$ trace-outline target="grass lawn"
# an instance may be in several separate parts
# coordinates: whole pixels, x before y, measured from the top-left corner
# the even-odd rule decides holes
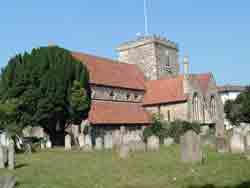
[[[21,154],[17,155],[17,169],[14,171],[0,170],[0,176],[13,174],[17,177],[18,187],[25,188],[190,188],[193,186],[199,188],[209,188],[214,186],[204,186],[210,184],[220,188],[244,188],[250,187],[250,183],[246,184],[241,184],[244,182],[250,182],[250,161],[245,160],[242,156],[229,154],[220,154],[210,151],[208,153],[207,161],[203,164],[190,165],[181,163],[179,159],[179,149],[177,145],[167,148],[162,147],[160,152],[150,153],[135,153],[127,160],[121,160],[113,153],[109,151],[86,153],[79,151],[75,151],[67,152],[62,149],[55,149],[47,151],[39,152],[32,154]]]

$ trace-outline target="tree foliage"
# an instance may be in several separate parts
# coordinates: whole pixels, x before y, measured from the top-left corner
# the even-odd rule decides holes
[[[200,133],[200,124],[195,122],[189,122],[180,120],[176,120],[171,122],[164,120],[162,116],[155,115],[153,118],[153,122],[152,126],[145,128],[143,134],[144,139],[148,138],[150,136],[155,135],[161,138],[159,139],[161,140],[165,139],[163,138],[171,137],[175,139],[176,143],[178,143],[180,139],[181,134],[182,135],[189,130],[193,130],[194,131],[198,134]]]
[[[20,128],[27,126],[41,126],[50,132],[55,130],[55,124],[59,121],[62,126],[66,124],[75,123],[79,123],[87,114],[90,108],[90,91],[88,82],[89,78],[88,72],[86,68],[83,64],[72,57],[70,52],[64,49],[55,46],[53,47],[44,47],[33,49],[31,53],[26,53],[17,55],[10,60],[7,65],[2,71],[0,79],[0,111],[3,111],[3,115],[0,118],[0,124],[5,127],[9,124],[15,125]]]
[[[250,87],[247,87],[246,90],[239,95],[238,96],[235,100],[230,100],[226,101],[224,109],[226,116],[227,119],[234,125],[238,125],[242,122],[246,123],[250,123]]]

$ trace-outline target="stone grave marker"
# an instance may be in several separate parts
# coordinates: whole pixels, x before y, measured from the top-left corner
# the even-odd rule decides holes
[[[103,148],[103,141],[101,137],[97,137],[95,141],[95,149],[98,150],[102,150]]]
[[[83,133],[80,133],[78,139],[79,145],[81,149],[84,147],[85,143],[85,137]]]
[[[229,144],[227,138],[228,137],[223,137],[219,136],[221,137],[216,137],[216,151],[220,153],[224,153],[229,152],[229,147],[230,149]]]
[[[90,135],[86,135],[85,138],[85,144],[83,149],[85,150],[83,151],[92,151],[92,143],[91,136]]]
[[[68,133],[65,137],[65,150],[71,150],[72,145],[71,144],[71,137]]]
[[[3,176],[1,177],[0,178],[0,188],[15,188],[16,182],[16,180],[14,176],[5,176],[5,177]]]
[[[187,132],[182,136],[181,137],[181,160],[184,162],[201,162],[202,160],[202,153],[200,140],[200,136],[195,133],[195,132],[191,130]]]
[[[52,143],[49,137],[46,142],[46,148],[50,148],[48,149],[52,148]]]
[[[155,136],[150,136],[147,140],[147,150],[150,151],[158,151],[160,147],[160,144],[159,137]]]
[[[237,132],[236,133],[235,131],[230,139],[230,148],[232,153],[244,153],[245,151],[245,144],[244,137],[241,133]]]
[[[119,148],[119,156],[121,159],[125,159],[129,157],[130,153],[130,146],[127,144],[121,144]]]
[[[15,147],[14,142],[11,138],[8,148],[8,169],[13,170],[14,170],[15,166]]]
[[[113,139],[112,135],[108,133],[109,134],[105,134],[104,137],[104,149],[113,149]]]
[[[4,151],[4,147],[0,145],[0,168],[5,168],[5,159],[3,158],[5,158],[4,154],[5,156]]]

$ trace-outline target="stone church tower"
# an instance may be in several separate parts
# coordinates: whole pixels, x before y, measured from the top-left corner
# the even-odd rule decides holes
[[[163,77],[171,77],[179,75],[178,52],[178,48],[176,44],[164,38],[159,37],[155,36],[144,36],[146,37],[141,37],[136,40],[125,43],[118,47],[117,50],[119,53],[119,61],[131,64],[137,64],[148,80],[154,80],[159,79]]]

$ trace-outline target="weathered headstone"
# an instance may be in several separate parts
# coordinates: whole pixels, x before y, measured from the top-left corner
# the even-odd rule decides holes
[[[4,151],[4,150],[3,146],[0,145],[0,168],[5,168],[5,161],[4,156],[5,158],[4,154],[5,156]]]
[[[160,147],[160,144],[159,137],[155,136],[150,136],[147,140],[147,150],[150,151],[158,151]]]
[[[85,138],[85,144],[83,149],[85,150],[83,151],[92,151],[92,143],[91,136],[90,135],[86,135]]]
[[[166,138],[164,138],[164,142],[163,140],[165,146],[170,146],[174,144],[174,139],[170,137]]]
[[[65,137],[65,150],[71,150],[71,137],[68,133]]]
[[[201,162],[202,160],[202,153],[200,141],[200,136],[195,133],[195,132],[191,130],[187,132],[182,136],[181,137],[181,160],[184,162]]]
[[[130,153],[130,146],[127,144],[121,144],[119,148],[119,156],[121,159],[125,159],[129,157]]]
[[[230,149],[229,144],[227,138],[228,137],[216,137],[216,148],[217,152],[222,153],[230,152],[229,151],[229,147]]]
[[[245,137],[246,150],[249,151],[250,149],[250,132],[247,132],[246,136]]]
[[[4,177],[0,177],[0,188],[15,188],[16,182],[16,180],[14,176],[6,176]]]
[[[15,147],[14,142],[11,138],[8,148],[8,169],[13,170],[14,170],[15,166]]]
[[[142,141],[130,141],[128,144],[130,148],[131,151],[134,152],[143,152],[141,151],[145,152],[146,150],[146,144]]]
[[[108,133],[109,134],[104,135],[104,149],[113,149],[113,139],[112,135]]]
[[[103,141],[101,137],[97,137],[95,140],[95,149],[98,150],[102,150],[103,148]]]
[[[38,126],[36,127],[32,127],[31,131],[31,135],[29,136],[40,138],[44,138],[45,137],[45,133],[43,128]]]
[[[50,148],[48,149],[52,148],[52,143],[50,139],[48,138],[46,142],[46,148]]]
[[[43,141],[40,143],[41,149],[45,149],[45,142]]]
[[[240,133],[234,132],[230,140],[230,148],[232,153],[244,153],[245,151],[245,147],[244,136]]]
[[[113,135],[113,139],[112,137],[113,141],[113,144],[115,148],[119,148],[122,143],[122,135],[120,130],[115,130],[117,131],[114,131],[112,135]]]
[[[80,133],[78,139],[79,145],[81,149],[84,147],[85,143],[85,137],[83,133]]]
[[[77,144],[79,135],[80,134],[79,127],[78,125],[72,125],[71,128],[72,133],[73,137],[74,144]]]
[[[22,131],[24,137],[30,137],[31,136],[32,128],[31,126],[26,126],[28,127],[25,127]]]

